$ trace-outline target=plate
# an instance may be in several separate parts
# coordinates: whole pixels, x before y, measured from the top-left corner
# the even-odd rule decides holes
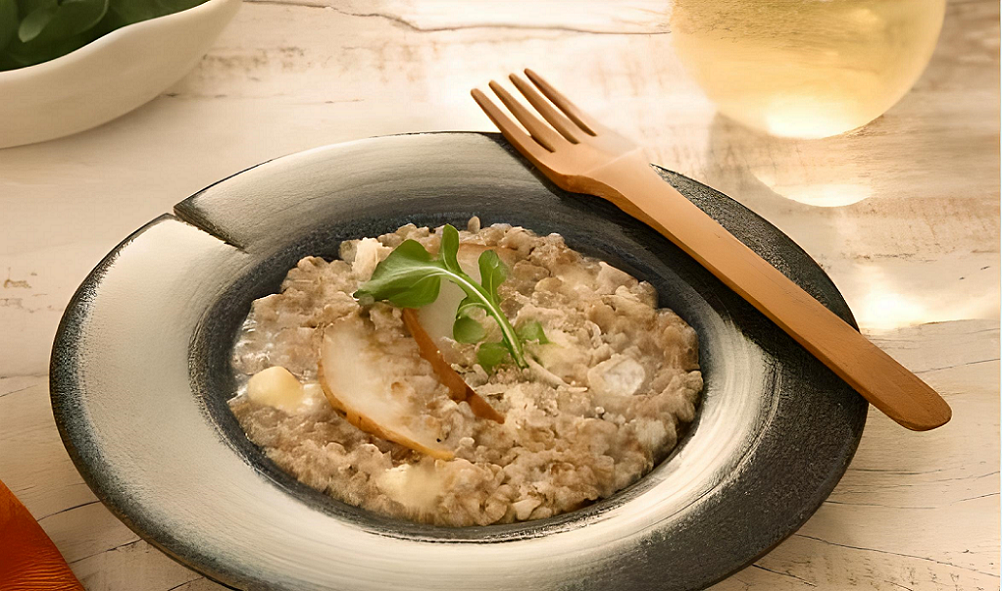
[[[177,560],[226,585],[244,589],[486,589],[700,589],[751,563],[801,526],[834,488],[858,446],[867,412],[866,402],[779,329],[658,233],[597,198],[562,192],[539,175],[496,134],[442,133],[383,137],[321,148],[267,162],[212,185],[141,228],[110,253],[82,284],[65,313],[54,344],[50,380],[55,419],[71,458],[97,496],[135,532]],[[521,224],[539,233],[560,232],[571,246],[646,279],[658,289],[662,305],[673,309],[698,331],[705,390],[695,423],[670,457],[632,487],[581,510],[529,523],[453,529],[419,525],[375,515],[338,502],[286,476],[247,440],[226,404],[236,385],[228,360],[236,333],[253,300],[276,291],[286,271],[305,255],[335,256],[341,240],[386,233],[409,221],[419,224],[463,223],[474,213],[485,222]],[[820,267],[779,230],[723,194],[676,173],[660,169],[664,179],[845,320],[854,321],[843,299]]]

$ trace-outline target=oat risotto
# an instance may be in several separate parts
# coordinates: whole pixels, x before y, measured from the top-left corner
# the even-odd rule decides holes
[[[499,223],[484,228],[474,217],[465,231],[407,225],[388,235],[343,242],[339,261],[307,256],[288,272],[279,292],[255,301],[239,335],[232,361],[242,387],[229,404],[247,435],[276,464],[302,482],[344,502],[386,515],[444,526],[484,525],[544,518],[579,508],[634,483],[667,456],[676,443],[680,427],[692,421],[702,386],[696,332],[669,309],[658,308],[656,289],[620,270],[568,248],[560,235],[539,236],[524,228]]]

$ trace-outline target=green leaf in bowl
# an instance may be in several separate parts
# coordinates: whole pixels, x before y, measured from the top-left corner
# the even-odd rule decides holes
[[[45,28],[49,25],[59,8],[56,0],[49,0],[51,1],[36,8],[25,16],[21,22],[18,29],[18,38],[23,43],[27,43],[37,38]]]
[[[0,70],[26,67],[55,59],[82,47],[97,38],[91,29],[69,38],[47,43],[41,42],[22,43],[16,35],[9,44],[5,51],[0,54]]]
[[[19,23],[18,6],[15,0],[0,0],[0,53],[6,47],[17,34]]]
[[[76,50],[110,32],[134,23],[175,13],[202,4],[206,0],[0,0],[0,71],[30,66],[57,58]]]
[[[203,3],[206,0],[110,0],[108,16],[102,24],[114,29],[134,23],[171,14],[188,9]]]
[[[538,321],[530,321],[517,329],[517,335],[525,341],[536,341],[540,344],[548,344],[550,343],[545,334],[542,324]]]
[[[455,321],[453,329],[454,338],[457,342],[464,343],[476,343],[483,339],[486,334],[486,330],[480,322],[468,316],[462,316]]]
[[[109,0],[65,0],[60,3],[54,1],[37,9],[26,17],[22,22],[18,32],[20,40],[25,43],[51,43],[65,40],[84,32],[96,26],[107,13]]]
[[[510,350],[502,342],[486,342],[479,345],[476,355],[477,361],[485,371],[492,372],[495,367],[505,362],[510,356]]]
[[[421,244],[413,240],[405,240],[376,266],[371,278],[353,295],[360,300],[376,301],[383,300],[402,308],[417,308],[430,304],[438,297],[441,280],[444,277],[458,286],[466,293],[466,298],[460,303],[453,329],[454,336],[462,342],[475,342],[483,338],[483,327],[474,319],[467,317],[476,308],[482,309],[495,320],[502,333],[502,342],[519,368],[527,367],[521,342],[501,308],[498,287],[507,277],[507,269],[496,253],[490,249],[481,253],[478,262],[482,283],[477,282],[463,271],[458,261],[459,233],[452,225],[446,224],[442,230],[439,258],[434,259]]]

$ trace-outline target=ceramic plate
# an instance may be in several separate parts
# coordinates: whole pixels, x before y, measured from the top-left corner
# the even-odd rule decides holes
[[[565,193],[547,182],[494,134],[444,133],[377,138],[312,150],[259,165],[204,189],[127,238],[87,278],[67,308],[54,345],[51,372],[52,404],[61,435],[78,469],[101,500],[138,534],[173,557],[216,580],[236,588],[313,590],[472,589],[682,590],[703,588],[750,563],[800,527],[833,489],[857,448],[867,412],[866,402],[771,323],[659,234],[596,198]],[[236,384],[228,362],[235,335],[253,300],[276,291],[287,270],[306,254],[334,258],[341,240],[390,232],[402,224],[462,224],[474,213],[486,223],[509,222],[543,233],[559,232],[573,248],[600,258],[654,284],[662,301],[697,330],[706,387],[696,421],[673,455],[637,484],[587,508],[548,519],[519,524],[453,529],[423,526],[377,516],[330,499],[285,475],[247,440],[227,406]],[[684,176],[661,170],[664,179],[845,320],[853,319],[838,291],[817,264],[781,232],[728,197]]]

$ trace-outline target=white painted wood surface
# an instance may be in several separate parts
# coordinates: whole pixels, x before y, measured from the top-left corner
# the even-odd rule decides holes
[[[506,3],[445,1],[250,0],[197,69],[158,100],[112,123],[69,138],[0,152],[0,478],[29,506],[89,590],[201,591],[220,588],[141,541],[102,506],[76,473],[55,431],[47,396],[47,355],[58,320],[74,289],[101,257],[130,232],[203,186],[259,161],[319,145],[381,134],[428,130],[491,129],[467,94],[470,87],[527,65],[540,69],[594,114],[642,140],[653,160],[726,191],[789,233],[828,270],[852,307],[865,333],[948,398],[955,417],[943,430],[913,434],[872,412],[860,450],[836,491],[806,526],[759,562],[715,586],[719,591],[787,589],[968,590],[999,589],[999,4],[988,0],[951,2],[936,55],[915,89],[878,121],[848,136],[811,142],[762,138],[719,117],[674,59],[664,1]],[[810,205],[819,186],[834,183],[859,184],[871,197],[852,205],[830,209]]]

